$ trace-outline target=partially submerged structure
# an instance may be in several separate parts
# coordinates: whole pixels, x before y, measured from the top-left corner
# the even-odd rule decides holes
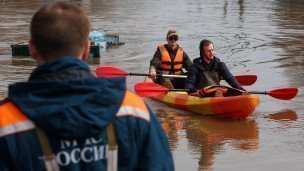
[[[93,57],[100,57],[100,51],[102,48],[106,48],[115,45],[121,45],[125,43],[119,42],[119,36],[117,35],[104,35],[104,39],[106,43],[106,47],[103,47],[99,45],[95,45],[94,42],[91,44],[90,49],[90,56]],[[23,56],[25,57],[30,56],[29,48],[28,46],[28,42],[21,42],[23,43],[19,43],[11,45],[12,52],[12,56]]]

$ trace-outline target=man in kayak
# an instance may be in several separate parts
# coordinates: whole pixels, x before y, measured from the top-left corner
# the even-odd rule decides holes
[[[140,97],[126,89],[125,78],[120,77],[110,78],[98,78],[91,74],[90,68],[84,61],[88,56],[90,48],[89,34],[90,30],[90,23],[88,18],[78,6],[62,2],[55,2],[42,7],[32,18],[30,26],[30,40],[29,44],[31,55],[40,65],[31,73],[28,81],[9,85],[8,96],[0,105],[0,171],[39,171],[44,170],[51,171],[65,170],[69,171],[82,170],[109,170],[113,171],[120,170],[174,170],[173,160],[168,144],[167,138],[156,116]]]
[[[228,69],[224,62],[221,62],[220,59],[214,56],[214,46],[212,42],[205,39],[200,42],[199,51],[200,49],[200,57],[193,60],[193,64],[190,69],[188,73],[185,85],[185,88],[190,90],[190,94],[197,95],[202,97],[209,96],[214,96],[218,97],[221,96],[225,96],[236,95],[246,93],[244,89],[233,76]],[[220,85],[220,79],[224,79],[232,88],[225,87]]]
[[[157,73],[161,74],[165,74],[184,75],[184,73],[183,69],[187,70],[188,71],[192,63],[190,59],[187,54],[178,43],[177,43],[179,39],[179,35],[177,31],[175,30],[169,30],[166,38],[167,44],[162,44],[158,46],[156,51],[151,61],[150,62],[149,72],[155,83],[158,83],[170,89],[173,88],[184,88],[185,83],[185,79],[183,78],[171,78],[159,77],[155,78]]]

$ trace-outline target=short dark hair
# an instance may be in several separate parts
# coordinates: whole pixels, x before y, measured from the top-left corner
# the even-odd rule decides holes
[[[32,41],[40,55],[46,60],[49,59],[59,58],[68,55],[75,56],[79,54],[89,38],[90,26],[90,22],[87,16],[81,8],[75,5],[63,2],[56,2],[44,6],[38,11],[34,15],[31,22],[30,27],[30,32]]]

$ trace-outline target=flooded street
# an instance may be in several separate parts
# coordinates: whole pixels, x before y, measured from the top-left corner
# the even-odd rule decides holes
[[[204,116],[175,109],[151,100],[145,99],[158,116],[168,136],[177,171],[194,170],[288,170],[297,171],[304,170],[304,91],[303,87],[304,83],[304,4],[302,0],[253,0],[249,1],[241,0],[194,0],[190,1],[180,0],[170,1],[134,0],[119,0],[105,1],[80,0],[72,2],[80,5],[91,18],[92,30],[102,30],[107,34],[118,34],[123,45],[108,48],[101,58],[90,58],[88,62],[93,72],[100,65],[110,65],[128,72],[147,73],[149,66],[149,62],[153,55],[158,44],[165,43],[167,31],[172,28],[178,30],[180,35],[180,44],[192,60],[199,56],[199,44],[202,39],[208,39],[214,42],[216,54],[228,67],[234,75],[254,74],[258,76],[258,81],[253,85],[244,88],[249,91],[267,91],[281,88],[294,87],[299,89],[299,94],[291,100],[279,100],[266,95],[260,95],[260,104],[249,118],[241,120]],[[8,85],[15,82],[27,80],[36,63],[28,57],[12,57],[10,45],[29,40],[29,23],[32,15],[42,5],[49,1],[23,0],[5,1],[0,1],[0,97],[6,97]],[[138,82],[142,82],[144,78],[134,76],[127,79],[129,89],[133,90],[133,86]]]

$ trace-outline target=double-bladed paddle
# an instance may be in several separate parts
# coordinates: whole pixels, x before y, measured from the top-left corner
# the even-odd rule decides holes
[[[100,67],[96,69],[96,75],[99,77],[104,77],[123,76],[150,76],[150,74],[144,73],[135,73],[129,72],[129,73],[122,70],[121,69],[109,66],[100,66]],[[234,76],[234,77],[240,84],[244,86],[248,86],[253,84],[256,82],[257,78],[257,76],[255,75],[240,75],[238,76]],[[181,78],[185,78],[188,76],[184,75],[177,75],[161,74],[157,74],[158,77],[162,77]]]
[[[169,89],[160,85],[154,83],[148,82],[150,83],[137,83],[134,87],[135,92],[139,95],[143,97],[150,97],[165,94],[170,91],[184,91],[188,92],[190,90],[186,89]],[[251,91],[247,93],[252,94],[261,94],[268,95],[274,98],[284,100],[289,100],[293,98],[297,95],[298,91],[298,89],[296,88],[280,88],[282,89],[278,89],[269,91]]]

